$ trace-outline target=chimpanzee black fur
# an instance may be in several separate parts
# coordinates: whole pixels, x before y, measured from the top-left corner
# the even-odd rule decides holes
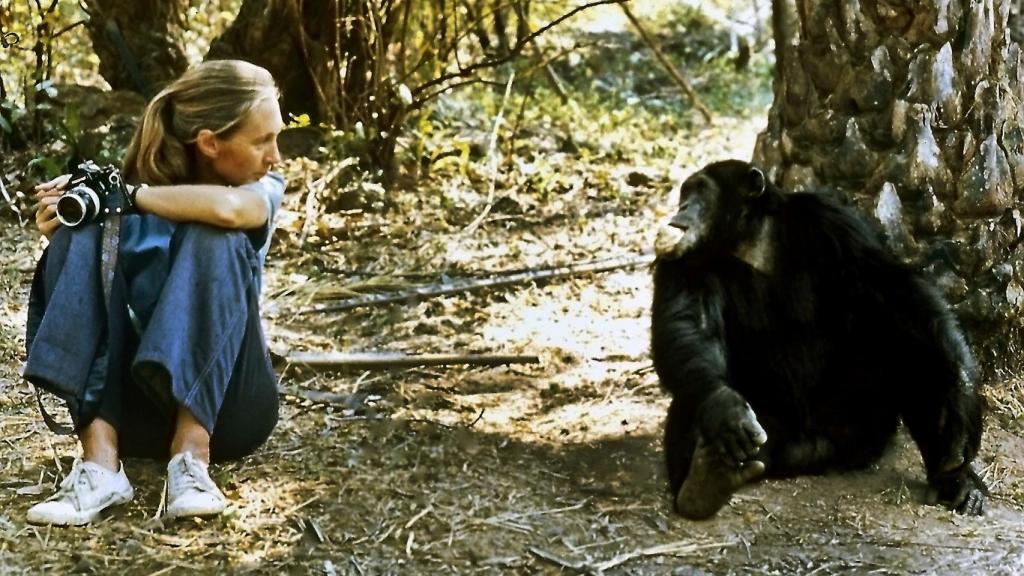
[[[762,172],[746,162],[731,160],[710,164],[682,184],[679,212],[658,234],[652,317],[652,355],[662,386],[673,395],[666,424],[664,444],[670,485],[678,512],[693,519],[712,517],[739,487],[763,475],[780,477],[867,466],[881,455],[902,419],[923,456],[929,484],[929,499],[966,514],[983,514],[987,489],[972,467],[982,435],[982,405],[975,364],[960,329],[944,301],[925,279],[888,252],[873,229],[853,212],[823,193],[784,193],[766,180]]]

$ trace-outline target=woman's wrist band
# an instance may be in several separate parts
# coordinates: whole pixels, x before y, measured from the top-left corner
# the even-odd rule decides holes
[[[129,209],[137,211],[137,195],[140,190],[144,188],[148,188],[148,184],[143,183],[136,186],[128,186],[128,192],[127,196],[128,204]]]

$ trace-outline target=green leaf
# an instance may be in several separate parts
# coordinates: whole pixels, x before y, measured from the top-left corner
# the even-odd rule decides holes
[[[40,156],[33,159],[27,163],[27,168],[31,169],[38,165],[43,171],[45,179],[50,179],[54,178],[62,173],[60,166],[52,159],[48,157]]]
[[[80,131],[80,117],[78,108],[75,104],[70,104],[65,109],[65,116],[64,123],[67,130],[72,137],[76,138]]]

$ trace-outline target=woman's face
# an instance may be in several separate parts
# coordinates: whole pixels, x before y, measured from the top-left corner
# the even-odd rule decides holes
[[[259,180],[276,164],[281,160],[277,145],[277,137],[284,126],[278,103],[270,99],[264,99],[244,118],[238,128],[225,138],[210,134],[212,138],[200,143],[199,150],[206,162],[201,162],[202,181],[215,182],[238,186]]]

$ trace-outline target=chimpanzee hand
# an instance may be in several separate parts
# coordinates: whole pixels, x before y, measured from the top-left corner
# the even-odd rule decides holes
[[[725,463],[734,466],[738,466],[756,457],[761,447],[767,440],[767,435],[750,406],[737,392],[729,388],[722,387],[705,400],[700,408],[700,433],[710,449],[717,452]]]
[[[979,516],[983,514],[985,510],[986,499],[989,494],[988,488],[970,464],[964,464],[959,468],[939,474],[929,480],[927,499],[928,504],[941,504],[952,510],[964,515]]]

